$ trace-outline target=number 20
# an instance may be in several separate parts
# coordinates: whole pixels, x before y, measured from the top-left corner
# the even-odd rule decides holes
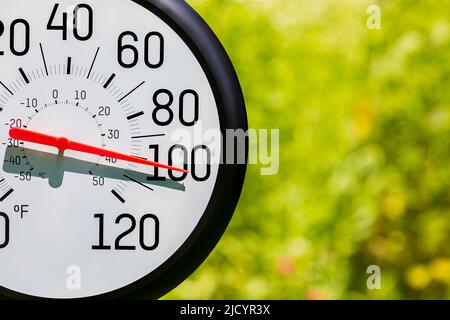
[[[10,49],[13,54],[17,56],[23,56],[27,54],[30,48],[30,25],[26,20],[22,19],[17,19],[11,22],[10,29]],[[24,30],[24,37],[17,37],[20,39],[24,39],[23,49],[17,49],[16,38],[17,26],[22,25]],[[5,30],[4,24],[0,20],[0,37],[2,36]],[[4,51],[0,51],[0,56],[4,55]]]

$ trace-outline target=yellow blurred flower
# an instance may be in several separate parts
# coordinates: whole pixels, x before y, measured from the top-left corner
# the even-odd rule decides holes
[[[446,282],[450,281],[450,259],[446,258],[438,258],[431,262],[430,268],[433,278],[439,281]]]
[[[387,251],[386,241],[384,237],[378,236],[373,237],[368,243],[368,249],[371,254],[378,257],[384,256]]]
[[[392,261],[394,262],[398,260],[399,254],[403,251],[405,246],[406,240],[405,234],[400,231],[394,231],[385,236],[377,235],[370,239],[367,245],[367,249],[372,255],[385,260],[386,261]]]
[[[406,272],[406,280],[409,286],[414,289],[419,290],[423,289],[427,287],[431,280],[431,278],[429,270],[426,266],[422,265],[416,265],[412,267]]]
[[[406,200],[405,196],[401,193],[391,193],[386,196],[386,197],[383,202],[383,205],[382,210],[384,215],[388,218],[392,220],[394,220],[401,217],[404,213],[406,208]]]
[[[356,137],[359,140],[363,140],[369,135],[372,130],[374,126],[374,114],[372,105],[366,102],[360,102],[355,105],[353,113],[353,121]]]

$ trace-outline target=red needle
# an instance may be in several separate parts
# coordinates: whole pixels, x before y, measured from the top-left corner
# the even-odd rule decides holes
[[[170,170],[187,173],[188,171],[183,169],[142,159],[137,157],[120,153],[73,141],[70,140],[64,137],[57,137],[21,128],[10,128],[9,134],[12,139],[34,143],[58,148],[60,151],[69,150],[77,151],[79,152],[113,158],[130,162],[147,165]]]

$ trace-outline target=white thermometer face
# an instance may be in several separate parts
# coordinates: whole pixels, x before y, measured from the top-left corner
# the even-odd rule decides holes
[[[0,152],[2,160],[0,180],[0,286],[11,291],[33,296],[53,298],[75,298],[95,296],[116,290],[139,280],[160,266],[179,249],[196,227],[210,200],[218,173],[218,165],[206,162],[213,150],[220,150],[220,146],[185,139],[197,130],[220,129],[218,110],[210,83],[197,58],[180,36],[153,12],[130,0],[85,0],[81,1],[15,0],[1,0],[0,7]],[[57,149],[41,140],[34,142],[9,137],[11,128],[64,138],[110,152],[115,152],[188,170],[187,174],[94,153]]]

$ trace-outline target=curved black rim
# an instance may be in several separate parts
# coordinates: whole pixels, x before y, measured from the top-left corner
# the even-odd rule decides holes
[[[202,217],[194,230],[185,242],[172,256],[156,269],[142,278],[122,288],[100,295],[88,297],[87,299],[110,299],[114,298],[143,299],[157,299],[176,287],[199,267],[218,243],[230,221],[238,202],[243,186],[246,170],[246,164],[220,164],[215,186],[207,207]],[[247,118],[243,96],[237,75],[225,50],[213,32],[200,16],[184,0],[130,0],[149,10],[156,15],[177,32],[199,61],[212,87],[218,109],[222,134],[224,138],[226,129],[248,129]],[[40,299],[40,298],[22,294],[0,286],[0,291],[4,298],[25,299]],[[248,144],[246,141],[246,153],[245,158],[247,160]],[[226,149],[222,148],[224,160]]]

